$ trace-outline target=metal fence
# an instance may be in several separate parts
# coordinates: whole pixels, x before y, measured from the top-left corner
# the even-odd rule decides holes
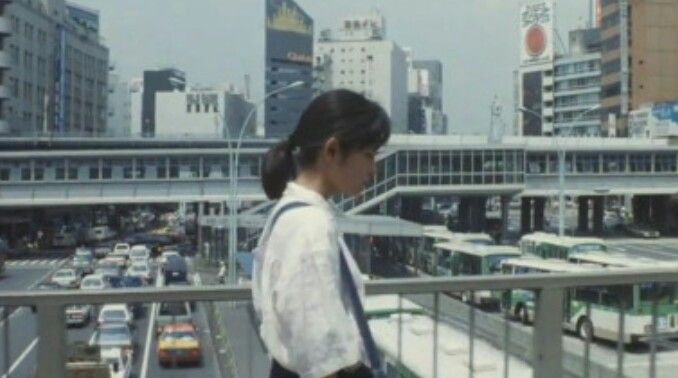
[[[483,290],[497,290],[525,289],[534,291],[535,312],[531,343],[531,361],[534,378],[571,376],[563,370],[564,353],[561,333],[566,291],[571,288],[656,283],[678,282],[678,267],[671,268],[603,270],[572,274],[550,274],[507,276],[501,275],[451,278],[401,279],[388,279],[366,282],[366,295],[394,294],[401,296],[421,294],[433,295],[433,353],[431,357],[433,377],[442,377],[446,375],[438,371],[438,338],[439,306],[441,294],[452,292],[471,292]],[[204,286],[200,287],[149,288],[130,290],[99,291],[5,292],[0,293],[0,305],[6,315],[16,306],[35,306],[37,310],[38,353],[37,377],[65,377],[66,346],[65,317],[64,310],[67,305],[77,304],[136,303],[155,303],[169,301],[193,301],[218,302],[251,301],[251,289],[247,286]],[[473,342],[478,321],[473,310],[469,314],[469,352],[470,356],[469,373],[473,372]],[[649,340],[649,370],[646,376],[655,377],[657,373],[656,362],[657,342],[653,336]],[[589,375],[589,340],[587,340],[584,361],[584,377]],[[5,351],[9,350],[11,341],[6,326],[2,342]],[[651,335],[657,335],[657,314],[653,313]],[[508,335],[504,342],[502,352],[509,356]],[[619,361],[616,376],[624,376],[622,371],[623,361]],[[509,363],[506,356],[503,363]],[[619,315],[623,320],[623,311]]]

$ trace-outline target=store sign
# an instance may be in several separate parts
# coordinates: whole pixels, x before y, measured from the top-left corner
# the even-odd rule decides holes
[[[537,64],[552,61],[554,56],[553,5],[551,1],[542,1],[537,3],[525,5],[521,8],[521,16],[520,14],[522,44],[521,55],[521,60],[523,64]]]

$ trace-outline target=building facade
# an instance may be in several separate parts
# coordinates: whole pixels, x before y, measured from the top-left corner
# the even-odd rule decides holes
[[[178,69],[170,68],[165,69],[153,70],[144,71],[143,82],[143,89],[141,95],[141,114],[135,114],[134,117],[140,116],[140,122],[141,136],[146,137],[154,137],[156,128],[155,126],[156,118],[156,94],[163,92],[184,91],[186,87],[186,74]]]
[[[131,97],[129,84],[121,79],[119,75],[115,73],[110,73],[108,80],[108,115],[106,135],[116,137],[130,136],[131,131]]]
[[[243,94],[237,92],[232,88],[228,90],[205,88],[188,88],[188,91],[158,92],[155,97],[155,137],[226,138],[234,139],[238,137],[242,127],[247,119],[247,124],[243,132],[245,136],[251,137],[255,135],[256,129],[256,113],[249,114],[254,110],[254,105],[245,99]]]
[[[105,134],[107,118],[107,89],[109,52],[99,37],[99,15],[97,11],[59,0],[41,0],[37,1],[26,1],[0,2],[0,12],[5,22],[1,33],[3,40],[0,68],[5,70],[2,81],[4,91],[0,91],[0,133],[15,135],[60,135],[97,136]]]
[[[602,100],[601,121],[610,127],[609,132],[622,137],[628,135],[628,113],[647,103],[658,103],[678,100],[678,22],[678,2],[671,0],[602,0],[601,26],[602,50]]]
[[[266,97],[264,111],[264,133],[267,138],[286,138],[296,127],[299,118],[302,112],[311,101],[313,96],[313,20],[294,0],[266,0],[265,81],[265,93],[270,94],[296,82],[302,81],[305,85],[292,88]]]
[[[406,52],[395,42],[384,39],[386,34],[384,18],[377,13],[366,16],[348,17],[342,20],[340,29],[335,37],[330,31],[323,31],[316,45],[315,57],[317,75],[325,78],[320,90],[344,88],[360,93],[382,105],[391,118],[393,133],[407,133],[408,115],[408,70]]]
[[[442,63],[437,60],[414,60],[408,57],[408,133],[417,133],[442,135],[447,134],[448,127],[447,122],[447,116],[443,113],[442,104],[443,82]]]

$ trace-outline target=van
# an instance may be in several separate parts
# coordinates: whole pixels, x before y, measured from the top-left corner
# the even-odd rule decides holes
[[[168,256],[167,261],[163,265],[163,272],[165,281],[165,285],[175,282],[188,282],[188,277],[187,273],[188,269],[186,263],[182,257],[176,256]]]

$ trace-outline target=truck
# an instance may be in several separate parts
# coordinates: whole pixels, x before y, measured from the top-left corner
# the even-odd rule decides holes
[[[132,352],[121,348],[102,348],[98,346],[91,346],[83,342],[77,342],[69,345],[68,356],[66,367],[68,378],[129,378],[131,373],[132,365]]]

